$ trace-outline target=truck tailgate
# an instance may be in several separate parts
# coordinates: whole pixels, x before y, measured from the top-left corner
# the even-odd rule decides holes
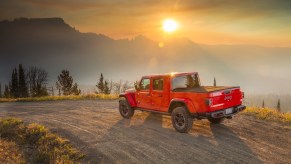
[[[228,108],[240,105],[242,104],[242,92],[241,92],[239,87],[234,87],[236,88],[232,88],[218,91],[210,93],[210,96],[212,100],[211,111],[219,110]]]

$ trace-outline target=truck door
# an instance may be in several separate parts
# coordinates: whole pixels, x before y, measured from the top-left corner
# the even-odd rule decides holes
[[[137,94],[137,103],[138,107],[144,108],[146,109],[150,109],[151,107],[151,100],[150,85],[151,85],[150,82],[150,78],[143,78],[140,83],[140,90]]]
[[[163,77],[159,77],[157,78],[153,78],[152,81],[153,86],[152,89],[152,109],[155,110],[162,111],[161,106],[164,99],[164,79]]]

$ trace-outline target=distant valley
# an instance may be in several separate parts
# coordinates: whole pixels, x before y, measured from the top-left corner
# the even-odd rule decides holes
[[[16,66],[21,62],[25,67],[36,66],[46,69],[49,73],[50,85],[54,84],[58,75],[62,69],[69,69],[75,80],[81,85],[91,86],[95,85],[101,72],[102,72],[107,79],[115,81],[124,80],[134,81],[139,79],[140,76],[147,74],[155,74],[176,71],[174,72],[198,71],[203,85],[212,85],[215,76],[218,85],[240,85],[247,93],[265,93],[288,94],[291,92],[291,47],[266,47],[254,45],[207,45],[195,43],[186,38],[175,38],[163,41],[164,46],[159,48],[159,43],[141,35],[131,39],[115,40],[103,34],[85,33],[80,32],[66,23],[62,18],[21,18],[10,21],[5,20],[0,22],[0,82],[7,84],[12,70]]]

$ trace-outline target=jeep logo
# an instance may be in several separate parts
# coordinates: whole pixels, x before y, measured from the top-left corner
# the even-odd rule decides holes
[[[224,100],[229,101],[232,99],[232,96],[225,96]]]

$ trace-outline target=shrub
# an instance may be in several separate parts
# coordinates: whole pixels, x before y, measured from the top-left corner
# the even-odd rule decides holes
[[[15,140],[22,141],[24,136],[23,135],[25,130],[24,127],[23,121],[19,119],[11,118],[7,118],[9,119],[2,119],[0,122],[0,134],[2,138],[6,138],[11,140]]]
[[[18,164],[25,163],[23,155],[19,149],[19,148],[15,142],[5,140],[0,138],[0,163],[9,163]]]
[[[1,137],[15,142],[20,145],[25,145],[23,146],[32,148],[25,150],[24,154],[30,154],[29,156],[27,155],[27,160],[32,163],[73,163],[77,162],[85,156],[82,153],[71,145],[70,145],[68,141],[52,133],[46,128],[44,126],[33,123],[28,125],[25,125],[22,120],[17,119],[13,118],[6,119],[0,119],[0,133]]]
[[[291,123],[291,113],[282,113],[276,110],[277,109],[265,108],[251,107],[247,107],[247,108],[243,113],[247,115],[251,115],[254,116],[259,119],[266,120],[276,121],[283,122]]]

